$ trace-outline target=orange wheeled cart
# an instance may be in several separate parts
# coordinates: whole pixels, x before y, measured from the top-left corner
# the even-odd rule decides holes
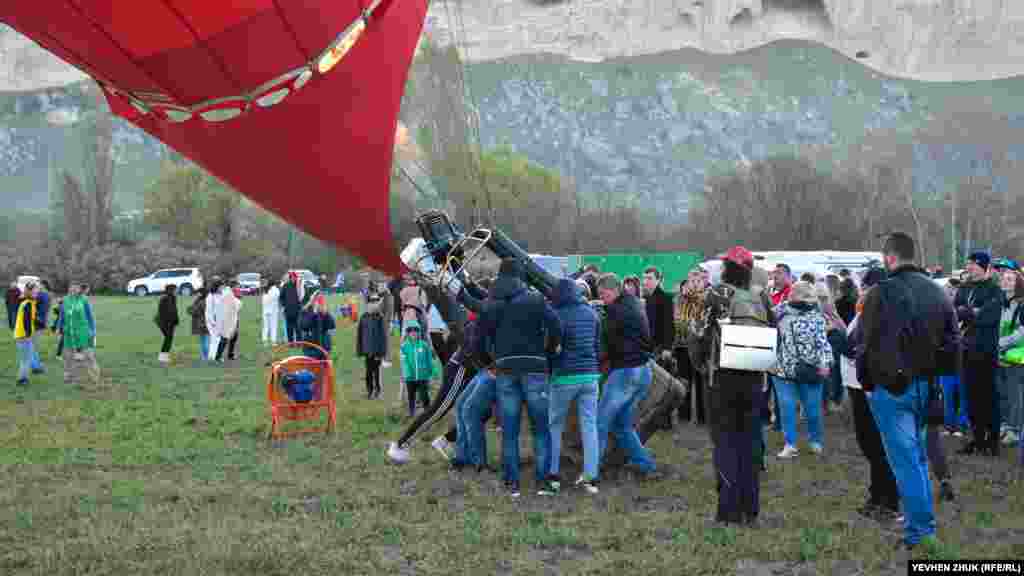
[[[275,439],[304,433],[321,432],[328,433],[334,430],[336,419],[335,375],[333,365],[327,352],[317,344],[306,342],[291,342],[274,347],[269,371],[266,382],[266,396],[269,406],[271,418],[270,438]],[[290,421],[315,422],[319,425],[283,430],[283,424]],[[298,353],[278,359],[274,359],[288,352]],[[307,354],[319,351],[320,359]]]

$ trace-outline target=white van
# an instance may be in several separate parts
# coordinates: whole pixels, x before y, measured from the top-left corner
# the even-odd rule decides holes
[[[827,274],[837,274],[844,269],[849,269],[854,276],[858,276],[873,265],[881,265],[883,260],[881,252],[831,251],[766,251],[762,252],[753,252],[756,267],[770,271],[780,264],[785,264],[789,267],[793,277],[798,279],[802,274],[809,272],[814,274],[820,282]],[[709,271],[712,284],[720,282],[721,262],[718,258],[703,262],[702,266]]]

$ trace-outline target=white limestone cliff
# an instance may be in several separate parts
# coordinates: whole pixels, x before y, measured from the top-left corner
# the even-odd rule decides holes
[[[855,58],[860,51],[863,64],[889,75],[935,81],[963,81],[1001,78],[1024,73],[1024,0],[568,0],[561,2],[534,0],[434,0],[428,14],[428,30],[443,44],[456,40],[466,59],[477,60],[546,51],[586,60],[655,53],[690,47],[713,53],[731,53],[749,49],[783,38],[802,38],[822,43]]]
[[[965,81],[1001,78],[1024,73],[1024,0],[477,0],[433,0],[428,14],[427,31],[443,44],[456,40],[466,60],[482,60],[544,52],[591,60],[656,53],[690,47],[713,53],[729,53],[746,50],[782,38],[804,38],[831,46],[868,66],[889,75],[935,81]],[[27,90],[63,85],[82,79],[84,75],[5,26],[0,26],[0,90]]]

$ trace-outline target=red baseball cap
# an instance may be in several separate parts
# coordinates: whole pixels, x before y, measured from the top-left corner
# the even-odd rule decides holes
[[[728,251],[722,258],[723,261],[729,261],[749,269],[753,269],[754,257],[751,251],[741,246],[735,246]]]

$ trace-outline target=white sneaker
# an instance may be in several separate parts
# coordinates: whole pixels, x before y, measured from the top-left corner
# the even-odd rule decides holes
[[[1019,443],[1019,437],[1017,433],[1011,429],[1008,429],[1003,432],[1001,440],[1003,445],[1013,445]]]
[[[810,443],[810,449],[812,453],[819,455],[823,453],[823,448],[822,444],[818,443]]]
[[[778,453],[777,457],[781,459],[791,459],[796,457],[800,453],[796,447],[788,444],[784,446],[783,450]]]
[[[391,461],[397,464],[403,464],[409,462],[411,456],[408,450],[399,447],[396,442],[391,442],[388,448],[386,455]]]
[[[598,494],[599,492],[596,482],[585,478],[581,476],[575,481],[575,486],[584,490],[588,493],[594,495]]]
[[[445,460],[451,460],[452,456],[450,452],[450,444],[444,436],[442,435],[431,442],[431,446],[442,455]]]
[[[393,366],[393,364],[389,361],[383,361],[382,366],[384,368],[389,368]]]

